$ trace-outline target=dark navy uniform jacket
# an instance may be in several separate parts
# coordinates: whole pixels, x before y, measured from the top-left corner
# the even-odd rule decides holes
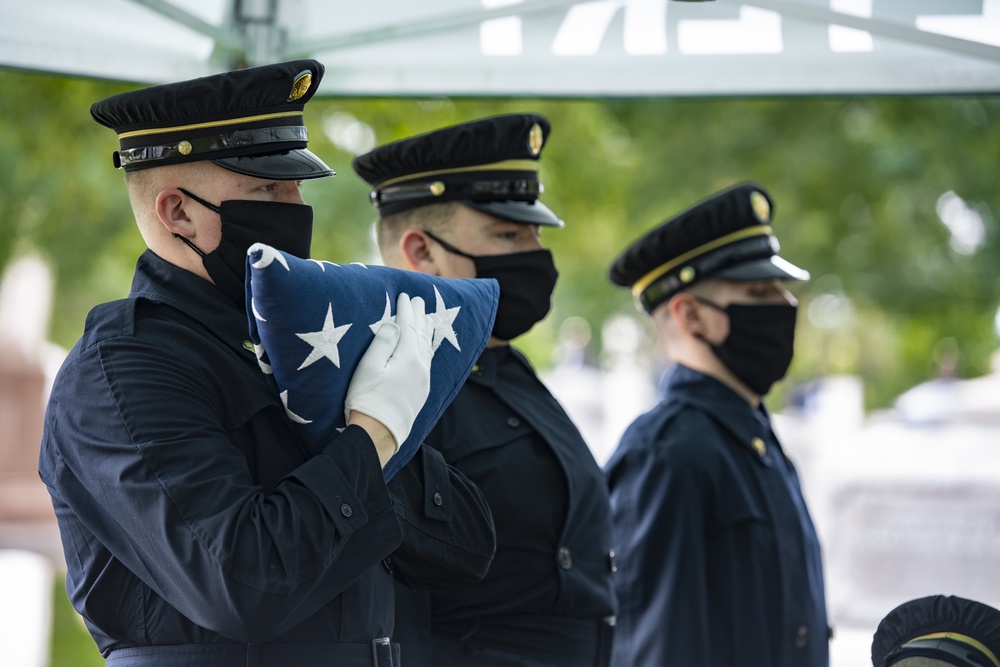
[[[84,334],[70,353],[55,382],[46,416],[39,471],[52,496],[66,555],[68,594],[104,655],[124,647],[228,643],[368,644],[393,632],[393,583],[385,557],[410,578],[434,587],[475,581],[488,569],[494,541],[488,507],[477,489],[448,466],[434,450],[425,450],[393,480],[393,494],[385,486],[373,444],[362,428],[349,427],[319,455],[309,456],[292,429],[279,398],[266,382],[247,337],[246,315],[210,283],[147,252],[140,256],[129,298],[96,307],[88,317]],[[443,502],[426,502],[424,489],[431,486]]]
[[[765,408],[755,409],[720,381],[683,366],[676,366],[667,378],[663,402],[631,424],[605,468],[611,490],[618,568],[616,583],[620,608],[613,663],[621,667],[638,667],[670,665],[708,667],[825,667],[828,663],[828,631],[820,548],[793,466],[785,456],[773,432]]]
[[[484,350],[474,371],[424,444],[433,447],[481,488],[492,508],[497,534],[497,551],[488,575],[479,582],[450,591],[397,599],[397,636],[403,644],[403,659],[411,665],[473,665],[480,667],[516,665],[595,666],[610,640],[607,618],[615,613],[611,555],[611,515],[604,477],[578,430],[520,352],[506,346]],[[433,650],[414,654],[414,646],[428,646],[427,637],[433,635]]]

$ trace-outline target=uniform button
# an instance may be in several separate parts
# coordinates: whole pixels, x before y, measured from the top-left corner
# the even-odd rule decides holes
[[[345,503],[341,505],[340,510],[343,516],[348,518],[352,516],[353,511],[349,504]]]
[[[614,550],[610,550],[608,555],[609,567],[610,571],[613,573],[617,572],[617,568],[616,557]]]
[[[507,425],[512,428],[518,427],[521,423],[520,419],[515,416],[510,416],[506,421]]]
[[[559,567],[565,570],[571,569],[572,565],[572,557],[569,549],[561,547],[558,552],[557,559]]]
[[[805,648],[808,643],[808,628],[804,625],[797,628],[794,644],[796,649],[801,649]]]
[[[441,506],[443,503],[443,498],[440,492],[435,492],[432,497],[434,505]]]

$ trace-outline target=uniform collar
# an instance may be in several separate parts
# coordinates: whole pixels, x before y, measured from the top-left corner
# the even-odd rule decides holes
[[[470,373],[469,379],[479,384],[491,387],[496,386],[498,367],[506,358],[510,351],[509,346],[504,345],[493,348],[488,348],[484,349]]]
[[[235,304],[210,282],[191,272],[168,262],[147,249],[138,259],[130,291],[130,298],[140,298],[166,304],[203,324],[232,348],[253,352],[252,347],[247,348],[249,328],[245,314]]]
[[[508,344],[496,347],[484,349],[470,373],[469,379],[475,383],[489,387],[496,387],[502,369],[518,374],[516,367],[517,363],[529,374],[534,375],[535,371],[523,353]]]
[[[714,377],[677,363],[668,373],[661,388],[664,401],[680,401],[696,407],[710,416],[743,445],[757,453],[762,461],[766,461],[765,455],[768,449],[778,443],[771,428],[769,414],[763,402],[756,409],[724,383]]]

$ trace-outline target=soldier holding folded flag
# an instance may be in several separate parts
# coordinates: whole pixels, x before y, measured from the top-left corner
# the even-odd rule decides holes
[[[488,568],[494,548],[493,526],[482,494],[432,450],[418,449],[396,477],[399,489],[389,492],[382,470],[408,435],[429,394],[432,346],[424,300],[401,292],[361,360],[352,359],[346,403],[328,408],[345,416],[344,428],[321,442],[305,443],[249,338],[245,279],[248,248],[257,242],[300,259],[309,257],[313,214],[298,191],[301,181],[334,175],[331,169],[308,150],[302,108],[316,91],[324,70],[316,60],[300,60],[231,72],[124,93],[93,104],[93,118],[119,134],[114,164],[123,170],[136,221],[148,248],[139,258],[128,298],[95,307],[54,383],[46,417],[38,470],[52,497],[66,553],[68,594],[110,667],[350,667],[399,665],[399,645],[393,642],[393,569],[426,586],[450,586],[479,579]],[[379,321],[386,303],[375,300],[369,322]],[[427,503],[431,495],[443,499],[444,508]],[[314,364],[334,363],[321,354]]]

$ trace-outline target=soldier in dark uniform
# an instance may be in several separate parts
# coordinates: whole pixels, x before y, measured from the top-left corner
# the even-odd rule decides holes
[[[539,201],[538,159],[550,129],[546,118],[535,114],[513,114],[474,121],[385,145],[354,159],[355,171],[373,187],[371,198],[379,213],[379,245],[387,265],[450,277],[495,278],[501,291],[492,338],[469,378],[426,442],[481,487],[492,509],[497,532],[497,552],[488,575],[480,582],[452,591],[397,598],[397,630],[407,638],[404,656],[420,665],[593,667],[606,664],[614,619],[610,511],[602,474],[580,433],[519,351],[507,344],[546,316],[557,275],[550,252],[539,241],[540,227],[557,228],[564,224]],[[411,652],[415,644],[423,649],[418,656]]]
[[[883,618],[873,636],[871,655],[873,667],[1000,667],[1000,610],[983,603],[954,596],[934,595],[908,601],[896,607]]]
[[[405,437],[428,394],[429,378],[411,369],[431,342],[417,335],[413,306],[401,297],[390,338],[398,333],[398,343],[388,359],[364,355],[351,382],[363,388],[365,412],[352,411],[346,429],[318,455],[309,454],[260,368],[248,336],[244,283],[247,247],[258,240],[300,256],[309,256],[313,211],[301,201],[300,181],[334,174],[307,146],[302,109],[318,87],[324,66],[310,59],[232,72],[125,93],[95,103],[91,114],[120,135],[114,163],[123,169],[136,220],[149,249],[139,257],[129,297],[95,307],[55,381],[46,417],[38,470],[52,497],[67,559],[67,592],[110,667],[285,667],[398,665],[399,647],[392,642],[394,585],[387,556],[414,581],[444,587],[478,580],[488,568],[494,544],[489,508],[479,491],[431,450],[421,451],[387,488],[381,469]],[[428,518],[424,498],[432,489],[445,505]]]
[[[675,364],[665,379],[662,402],[631,424],[605,468],[610,488],[619,571],[615,581],[620,608],[614,663],[622,667],[694,665],[701,667],[820,667],[828,664],[828,630],[820,546],[793,467],[778,442],[762,398],[785,373],[792,358],[797,304],[780,281],[808,279],[808,274],[779,257],[771,223],[772,201],[759,186],[741,185],[714,196],[653,229],[624,251],[610,267],[611,282],[631,289],[642,309],[651,316],[666,354]]]

